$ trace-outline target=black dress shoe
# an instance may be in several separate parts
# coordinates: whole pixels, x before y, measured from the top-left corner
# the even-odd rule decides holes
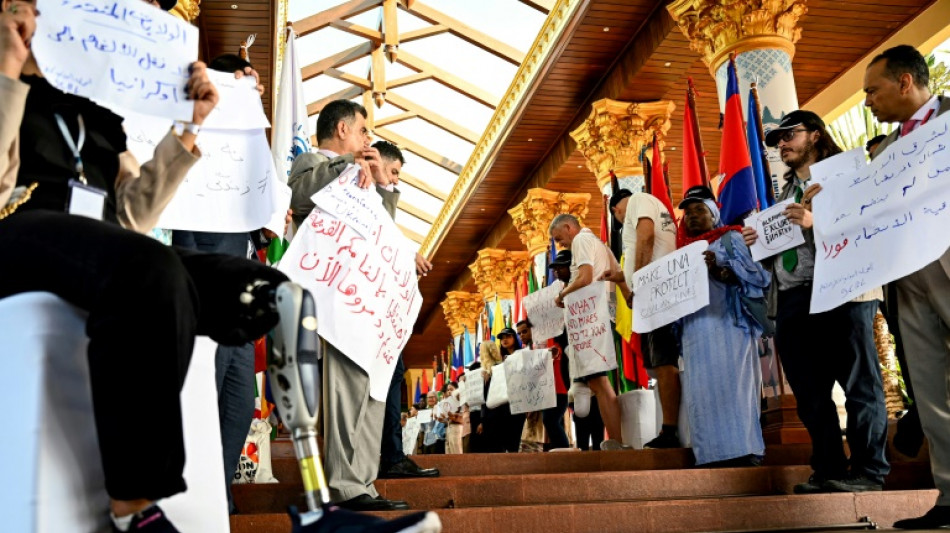
[[[894,528],[905,529],[914,529],[918,530],[931,529],[950,529],[950,506],[935,506],[923,516],[919,517],[900,520],[894,523]]]
[[[363,494],[356,497],[337,504],[339,507],[354,511],[383,511],[408,510],[409,506],[407,502],[398,500],[388,500],[378,496],[375,498],[367,494]]]
[[[832,492],[860,492],[881,491],[883,488],[883,483],[874,479],[869,478],[863,475],[850,475],[844,479],[838,480],[829,480],[825,482],[824,487]]]
[[[392,465],[387,470],[379,472],[378,479],[408,478],[427,477],[439,477],[439,470],[435,468],[421,468],[413,461],[408,456],[399,462]]]

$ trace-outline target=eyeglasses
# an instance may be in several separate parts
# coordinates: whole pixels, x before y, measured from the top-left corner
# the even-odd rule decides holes
[[[783,142],[789,142],[794,139],[797,133],[810,131],[808,129],[804,128],[797,129],[787,130],[781,133],[778,139]]]

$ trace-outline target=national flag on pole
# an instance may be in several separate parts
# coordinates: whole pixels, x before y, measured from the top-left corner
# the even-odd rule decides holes
[[[656,133],[655,131],[653,136],[652,161],[650,175],[651,184],[650,188],[651,194],[659,200],[667,209],[673,219],[674,227],[676,224],[673,208],[669,191],[665,178],[660,149]]]
[[[302,85],[301,66],[295,44],[296,35],[292,27],[288,26],[286,30],[286,42],[282,59],[282,71],[278,86],[279,90],[274,110],[271,147],[278,178],[283,184],[287,183],[293,161],[296,156],[311,150],[311,137],[306,104]],[[279,261],[288,246],[289,235],[283,235],[272,241],[267,253],[267,258],[271,265]],[[278,212],[267,226],[276,233],[282,234],[284,225],[285,212]],[[289,203],[280,202],[282,208]]]
[[[720,155],[720,172],[723,176],[718,195],[721,208],[721,220],[724,225],[740,223],[743,216],[757,207],[756,191],[752,169],[752,164],[743,124],[743,115],[734,58],[731,57],[728,66],[727,86]]]
[[[421,384],[421,395],[426,396],[430,390],[428,377],[425,368],[423,370],[420,382]]]
[[[494,308],[492,315],[491,336],[492,340],[498,342],[500,347],[500,342],[497,338],[498,334],[506,327],[504,316],[500,300],[496,294]]]
[[[609,211],[609,195],[602,195],[602,214],[600,224],[600,240],[609,246],[610,238],[607,214]]]
[[[551,237],[550,241],[548,258],[547,265],[547,286],[552,285],[557,279],[552,268],[551,269],[550,264],[556,259],[557,251],[555,243],[553,237]]]
[[[434,383],[433,388],[436,392],[440,392],[444,385],[444,373],[443,360],[445,352],[444,353],[444,349],[434,363]]]
[[[759,209],[763,210],[775,204],[774,192],[772,188],[770,172],[762,134],[761,117],[758,102],[757,91],[753,82],[748,99],[747,128],[747,136],[753,173],[755,181],[756,192]]]
[[[463,339],[464,347],[464,366],[467,367],[475,361],[473,341],[471,334],[466,326],[464,329]]]
[[[709,186],[709,181],[698,121],[695,105],[695,93],[692,78],[688,78],[688,86],[683,121],[683,155],[682,188],[684,196],[691,187],[701,185]]]
[[[415,386],[415,391],[414,395],[413,404],[417,404],[421,399],[422,398],[422,394],[420,386],[420,380],[417,376],[417,378]]]

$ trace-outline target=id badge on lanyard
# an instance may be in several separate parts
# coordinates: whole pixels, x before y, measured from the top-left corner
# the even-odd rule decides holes
[[[84,172],[84,168],[80,151],[85,141],[85,129],[82,115],[77,116],[79,130],[78,139],[74,141],[62,116],[56,113],[55,118],[66,143],[74,156],[74,169],[78,179],[70,179],[68,183],[69,190],[66,208],[67,213],[86,217],[102,221],[107,194],[106,191],[88,184]]]

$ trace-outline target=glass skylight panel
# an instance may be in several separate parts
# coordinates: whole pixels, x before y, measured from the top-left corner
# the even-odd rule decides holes
[[[419,118],[415,118],[386,126],[388,130],[392,131],[405,138],[414,140],[423,146],[463,166],[470,156],[474,148],[474,144],[460,138]],[[391,106],[389,104],[383,107]]]
[[[421,104],[439,114],[450,118],[461,125],[480,133],[488,124],[493,114],[494,110],[468,97],[433,80],[426,80],[396,89],[401,96]]]

